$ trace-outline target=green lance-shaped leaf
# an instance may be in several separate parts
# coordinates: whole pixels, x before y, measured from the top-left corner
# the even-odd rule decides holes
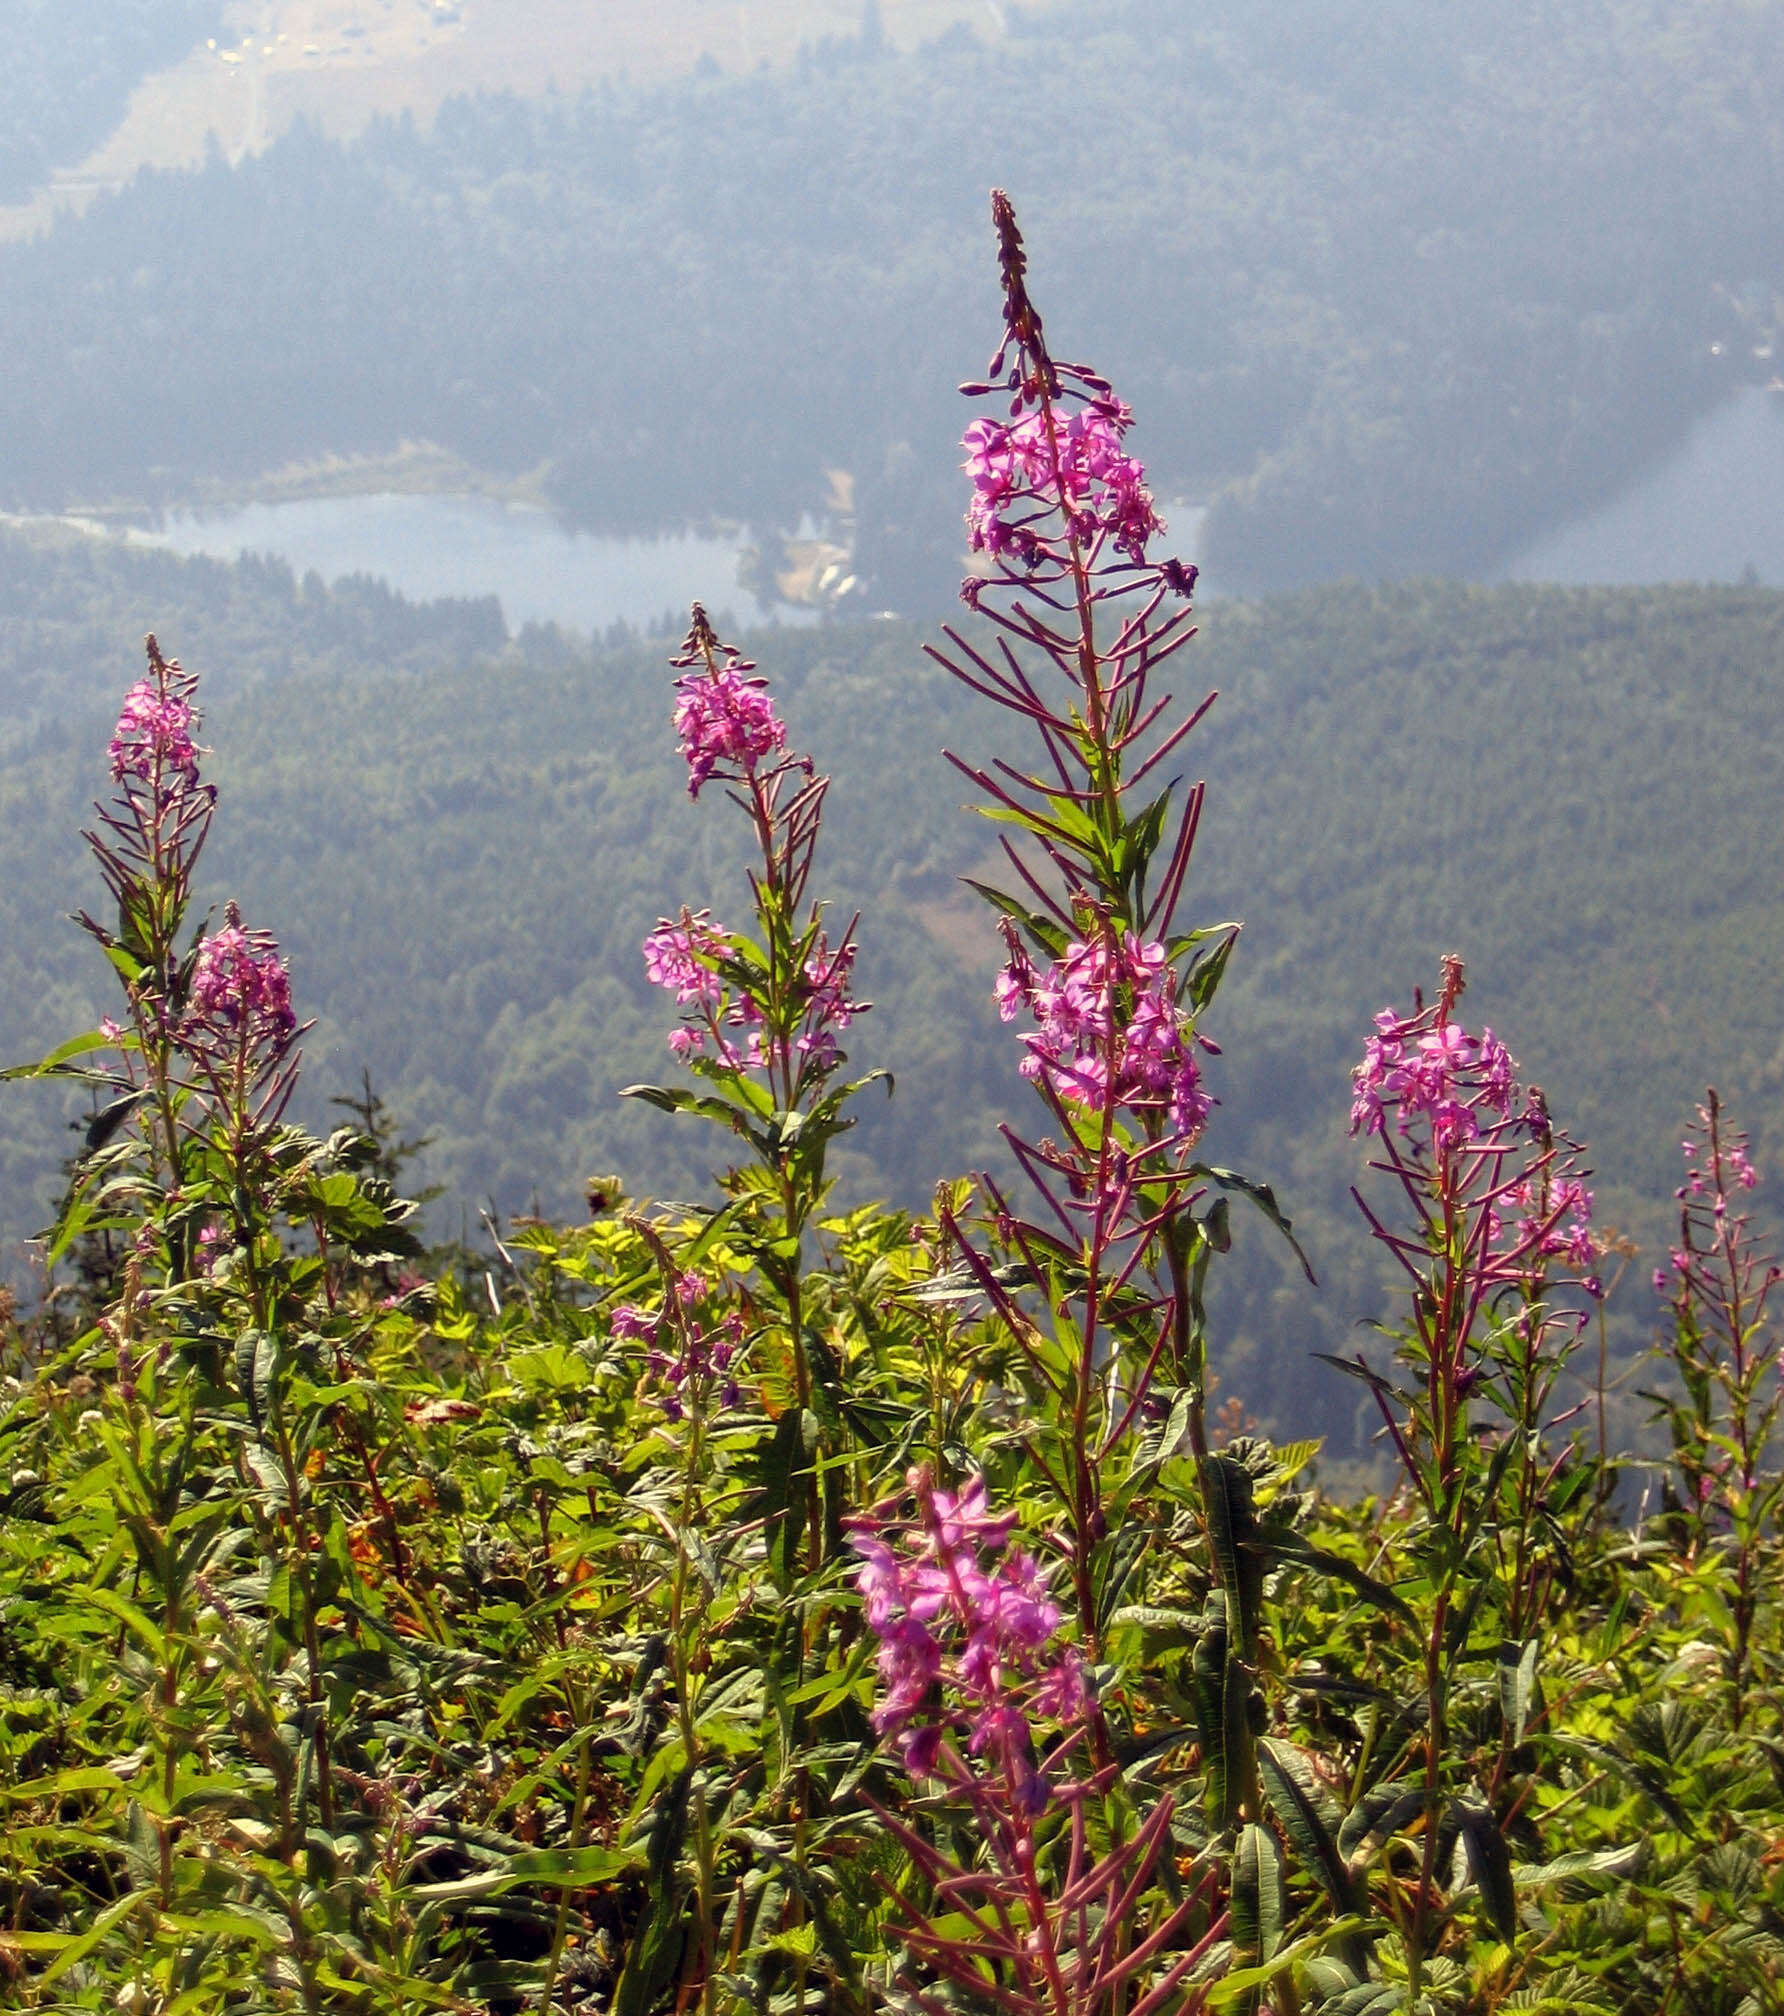
[[[1354,1907],[1354,1885],[1330,1824],[1328,1800],[1304,1755],[1294,1746],[1279,1739],[1265,1738],[1258,1745],[1258,1764],[1265,1797],[1301,1859],[1325,1889],[1334,1911],[1343,1916]]]
[[[750,1132],[749,1116],[717,1096],[698,1094],[687,1088],[673,1088],[641,1083],[620,1088],[619,1097],[640,1100],[666,1113],[692,1112],[723,1125],[740,1134]]]
[[[803,1508],[807,1498],[800,1482],[809,1474],[821,1436],[821,1423],[813,1411],[790,1405],[780,1417],[766,1446],[762,1468],[764,1536],[770,1562],[784,1587],[797,1572]]]
[[[1115,884],[1124,889],[1131,885],[1137,887],[1145,875],[1162,839],[1171,801],[1171,792],[1167,789],[1132,819],[1125,822],[1108,853]]]
[[[248,1328],[238,1335],[235,1354],[237,1381],[247,1405],[252,1426],[257,1437],[264,1437],[271,1412],[278,1357],[277,1340],[270,1332]]]
[[[1251,1643],[1257,1628],[1265,1567],[1254,1509],[1254,1482],[1248,1469],[1233,1457],[1221,1453],[1204,1459],[1200,1467],[1209,1539],[1221,1585],[1227,1598],[1229,1623],[1240,1656]]]
[[[71,1069],[74,1059],[96,1052],[118,1047],[118,1038],[93,1030],[71,1039],[35,1062],[0,1069],[0,1083],[57,1075],[82,1077],[90,1074]],[[104,1083],[107,1074],[94,1074]]]
[[[1292,1232],[1292,1222],[1282,1209],[1270,1185],[1255,1181],[1232,1170],[1205,1164],[1196,1164],[1190,1173],[1207,1179],[1222,1190],[1246,1196],[1280,1232],[1296,1255],[1309,1282],[1317,1285],[1317,1280],[1308,1257]]]
[[[1417,1623],[1411,1608],[1388,1586],[1345,1558],[1313,1545],[1289,1529],[1267,1529],[1273,1555],[1279,1559],[1292,1561],[1343,1582],[1365,1601],[1411,1625]]]
[[[526,1851],[507,1857],[497,1866],[454,1880],[410,1886],[404,1895],[422,1908],[454,1907],[485,1900],[522,1886],[552,1889],[587,1887],[629,1875],[638,1865],[638,1856],[627,1850],[588,1845],[577,1848]]]
[[[145,1090],[137,1089],[126,1093],[108,1103],[95,1114],[86,1128],[84,1139],[87,1152],[95,1152],[108,1144],[147,1095]]]
[[[1197,948],[1183,985],[1182,1000],[1193,1014],[1200,1015],[1211,1003],[1222,981],[1240,932],[1240,925],[1233,923],[1191,934],[1190,944],[1218,933],[1217,942]]]
[[[1637,1872],[1647,1860],[1651,1849],[1645,1837],[1620,1848],[1568,1853],[1542,1864],[1517,1864],[1511,1869],[1515,1888],[1526,1893],[1556,1892],[1561,1903],[1577,1903],[1603,1892],[1613,1884]]]
[[[1097,1552],[1092,1571],[1094,1591],[1099,1629],[1105,1631],[1150,1544],[1151,1535],[1147,1527],[1137,1519],[1118,1524]]]
[[[964,876],[963,881],[999,912],[1018,924],[1038,950],[1052,959],[1062,959],[1070,941],[1067,932],[1054,920],[1041,913],[1030,910],[1014,898],[992,886]]]
[[[1514,1746],[1522,1744],[1537,1691],[1536,1680],[1538,1640],[1532,1639],[1522,1644],[1508,1643],[1501,1646],[1497,1663],[1499,1695],[1503,1720]]]
[[[1394,1835],[1423,1815],[1425,1794],[1422,1785],[1410,1780],[1391,1780],[1371,1787],[1363,1793],[1342,1822],[1336,1841],[1353,1881],[1361,1875]]]
[[[107,1905],[81,1934],[60,1947],[54,1958],[34,1985],[40,1990],[50,1987],[65,1973],[85,1961],[128,1919],[153,1909],[155,1897],[152,1885],[144,1884]]]
[[[1403,1983],[1356,1982],[1351,1978],[1356,1971],[1324,1955],[1309,1962],[1306,1971],[1318,1999],[1312,2006],[1319,2016],[1397,2016],[1407,2007],[1408,1991]]]
[[[1205,1765],[1205,1809],[1211,1825],[1220,1830],[1230,1825],[1237,1802],[1233,1794],[1248,1732],[1242,1725],[1230,1727],[1227,1709],[1228,1633],[1224,1600],[1218,1592],[1210,1592],[1207,1617],[1191,1658],[1191,1674],[1195,1709]]]
[[[1518,1928],[1516,1894],[1509,1849],[1491,1811],[1478,1800],[1457,1800],[1451,1808],[1451,1816],[1459,1828],[1471,1872],[1492,1925],[1502,1941],[1509,1946],[1515,1941]]]
[[[1244,1966],[1273,1959],[1280,1942],[1283,1923],[1283,1896],[1280,1852],[1271,1831],[1255,1823],[1242,1826],[1234,1858],[1231,1901],[1231,1925],[1235,1958]]]

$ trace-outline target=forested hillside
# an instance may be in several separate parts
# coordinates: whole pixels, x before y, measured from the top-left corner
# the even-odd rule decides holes
[[[1247,1398],[1301,1422],[1313,1404],[1301,1357],[1379,1306],[1376,1266],[1344,1193],[1359,1159],[1345,1132],[1351,1068],[1375,1010],[1433,981],[1441,952],[1469,959],[1471,1017],[1494,1027],[1594,1155],[1601,1218],[1657,1242],[1683,1115],[1713,1079],[1754,1129],[1760,1165],[1784,1135],[1784,1071],[1772,981],[1784,951],[1775,836],[1784,596],[1756,590],[1574,591],[1411,584],[1215,607],[1175,684],[1222,694],[1183,762],[1210,785],[1191,908],[1247,924],[1214,1019],[1212,1153],[1275,1183],[1309,1242],[1324,1288],[1310,1295],[1264,1237],[1250,1238],[1220,1321],[1285,1384],[1243,1376]],[[104,737],[146,624],[206,677],[208,766],[224,792],[206,881],[280,934],[312,1032],[305,1084],[315,1118],[368,1067],[407,1128],[435,1134],[425,1174],[447,1186],[442,1231],[479,1202],[576,1214],[585,1177],[611,1172],[659,1197],[703,1188],[711,1145],[614,1096],[622,1084],[666,1070],[664,998],[646,985],[637,947],[656,918],[684,903],[736,909],[740,862],[677,786],[664,643],[637,639],[592,652],[544,631],[502,646],[487,607],[416,608],[350,584],[329,592],[263,564],[226,568],[85,546],[51,551],[0,543],[16,618],[0,634],[0,692],[17,708],[53,678],[80,695],[58,723],[17,730],[0,772],[0,1049],[19,1058],[89,1024],[104,1005],[90,950],[59,914],[96,896],[76,832],[104,781]],[[836,777],[818,876],[843,915],[863,909],[860,990],[877,1004],[850,1036],[854,1061],[896,1071],[896,1097],[871,1103],[840,1159],[849,1191],[921,1203],[937,1175],[1001,1156],[991,1124],[1018,1096],[1014,1044],[988,999],[998,949],[989,916],[954,878],[981,867],[990,845],[939,750],[986,751],[983,713],[921,656],[928,629],[889,624],[758,637],[793,732]],[[10,1237],[46,1213],[62,1137],[50,1100],[25,1087],[8,1092],[4,1208]],[[1632,1337],[1646,1319],[1639,1285],[1624,1295]],[[57,629],[49,607],[77,600],[79,629]]]
[[[371,454],[423,437],[497,473],[538,469],[565,512],[611,530],[658,529],[717,512],[783,531],[824,510],[834,468],[854,475],[860,566],[876,604],[912,613],[944,602],[957,569],[954,381],[978,366],[991,299],[975,248],[988,184],[1012,188],[1058,292],[1063,353],[1094,354],[1146,417],[1142,451],[1164,494],[1216,500],[1208,538],[1222,584],[1283,587],[1344,573],[1479,572],[1530,533],[1607,495],[1743,377],[1769,378],[1775,224],[1784,185],[1784,12],[1775,1],[1395,4],[1125,1],[1047,10],[989,49],[962,34],[907,57],[871,36],[816,52],[790,75],[701,76],[671,89],[453,103],[430,131],[390,122],[348,147],[295,131],[258,159],[141,180],[41,241],[0,251],[0,495],[28,503],[160,501],[321,453]]]

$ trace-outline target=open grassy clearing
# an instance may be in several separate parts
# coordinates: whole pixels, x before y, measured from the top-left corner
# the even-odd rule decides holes
[[[227,12],[225,33],[139,84],[121,125],[86,160],[63,170],[29,202],[0,208],[0,238],[29,237],[123,184],[142,168],[185,169],[202,161],[213,142],[231,159],[260,150],[302,117],[336,137],[350,137],[377,116],[408,113],[425,122],[453,95],[479,91],[572,92],[609,79],[655,82],[688,72],[707,58],[732,73],[791,62],[801,46],[861,32],[859,0],[665,0],[660,6],[629,0],[433,0],[241,0]],[[879,12],[887,41],[907,49],[965,23],[980,37],[999,37],[1007,24],[1003,10],[982,0],[884,0]]]

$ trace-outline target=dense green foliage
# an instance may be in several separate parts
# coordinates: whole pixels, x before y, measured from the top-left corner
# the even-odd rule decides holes
[[[75,165],[111,131],[123,114],[132,90],[144,75],[183,56],[217,26],[222,14],[221,0],[7,0],[0,7],[0,44],[6,60],[0,70],[0,203],[18,202],[34,193],[56,168]]]
[[[35,244],[0,251],[0,498],[156,501],[322,452],[377,453],[426,437],[493,471],[545,470],[551,494],[579,521],[629,531],[730,514],[767,531],[824,511],[832,466],[855,474],[860,567],[876,605],[924,613],[952,590],[958,425],[947,388],[977,357],[989,294],[969,257],[985,185],[1006,179],[1044,220],[1036,243],[1075,291],[1067,347],[1096,353],[1147,416],[1141,446],[1165,496],[1218,497],[1209,536],[1223,584],[1281,588],[1342,573],[1479,572],[1542,526],[1577,514],[1645,465],[1757,363],[1775,313],[1769,284],[1784,165],[1784,37],[1778,0],[1518,0],[1515,5],[1226,0],[1188,12],[1164,0],[1041,9],[990,48],[962,36],[906,57],[869,40],[815,54],[797,70],[560,100],[454,102],[427,132],[385,123],[346,147],[297,130],[256,160],[146,178]]]
[[[1752,1124],[1762,1164],[1784,1134],[1784,1078],[1767,977],[1784,951],[1784,914],[1772,874],[1776,671],[1784,659],[1784,597],[1755,590],[1580,591],[1412,586],[1213,608],[1182,684],[1221,689],[1196,750],[1211,783],[1196,876],[1207,910],[1245,919],[1247,935],[1219,1008],[1213,1139],[1232,1162],[1270,1170],[1295,1210],[1323,1283],[1317,1295],[1242,1227],[1239,1273],[1219,1285],[1255,1412],[1350,1441],[1349,1397],[1303,1371],[1307,1348],[1335,1349],[1380,1303],[1380,1279],[1352,1210],[1347,1075],[1369,1017],[1452,948],[1470,958],[1471,998],[1594,1151],[1601,1214],[1655,1252],[1664,1237],[1672,1119],[1713,1076]],[[636,949],[657,915],[719,892],[735,860],[675,785],[662,646],[643,641],[592,652],[536,632],[490,657],[486,609],[415,609],[366,588],[299,589],[278,569],[0,542],[12,613],[0,631],[0,686],[35,718],[57,693],[67,719],[20,733],[0,770],[3,1057],[22,1058],[103,1010],[97,975],[55,920],[89,890],[74,836],[105,779],[94,757],[122,665],[113,641],[159,620],[165,641],[206,673],[231,815],[213,844],[211,888],[278,920],[310,1014],[307,1114],[319,1127],[365,1065],[406,1122],[436,1137],[425,1164],[441,1233],[489,1198],[501,1212],[578,1210],[585,1178],[615,1172],[641,1194],[696,1196],[712,1167],[703,1147],[613,1096],[661,1067],[663,1018]],[[846,1195],[921,1207],[937,1174],[983,1167],[1015,1084],[1013,1046],[989,1005],[996,936],[956,875],[982,871],[987,845],[938,749],[977,747],[981,731],[904,626],[879,625],[766,639],[787,713],[837,777],[827,854],[838,902],[866,913],[860,986],[878,1005],[862,1039],[899,1088],[838,1151]],[[5,1133],[4,1229],[14,1241],[47,1221],[67,1140],[54,1096],[17,1093]],[[1646,1299],[1626,1295],[1625,1349],[1646,1339]]]

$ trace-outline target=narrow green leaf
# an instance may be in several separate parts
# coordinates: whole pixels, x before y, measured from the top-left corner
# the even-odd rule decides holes
[[[87,1126],[84,1138],[86,1150],[90,1153],[98,1151],[107,1145],[147,1095],[145,1090],[137,1089],[112,1100],[95,1114]]]
[[[1237,1961],[1248,1966],[1273,1959],[1280,1942],[1283,1920],[1282,1870],[1278,1845],[1269,1830],[1252,1822],[1242,1826],[1234,1858],[1231,1900],[1232,1938]]]
[[[1409,1825],[1424,1812],[1425,1796],[1422,1787],[1410,1780],[1392,1780],[1371,1787],[1362,1794],[1343,1821],[1336,1841],[1353,1880],[1361,1875],[1394,1835]]]
[[[1234,1171],[1206,1164],[1195,1165],[1194,1173],[1205,1177],[1222,1189],[1247,1197],[1279,1231],[1296,1255],[1309,1282],[1317,1286],[1317,1280],[1306,1253],[1294,1236],[1291,1221],[1281,1208],[1270,1185],[1245,1177]]]
[[[116,1591],[102,1587],[90,1587],[85,1593],[89,1601],[123,1623],[133,1636],[137,1637],[158,1661],[165,1658],[166,1647],[163,1633],[140,1608]]]
[[[1267,1737],[1258,1743],[1258,1764],[1266,1798],[1305,1865],[1325,1889],[1334,1911],[1342,1915],[1354,1907],[1352,1879],[1332,1833],[1326,1810],[1328,1802],[1307,1760],[1293,1744]]]
[[[116,1040],[98,1031],[90,1031],[68,1040],[35,1062],[0,1069],[0,1082],[24,1080],[50,1075],[82,1075],[66,1073],[66,1066],[76,1058],[116,1046]],[[134,1049],[134,1039],[126,1039]]]
[[[1516,1893],[1509,1850],[1503,1836],[1489,1809],[1477,1800],[1457,1800],[1450,1811],[1460,1829],[1469,1867],[1489,1918],[1500,1939],[1508,1946],[1514,1944],[1518,1928]]]
[[[62,1949],[37,1982],[39,1989],[53,1985],[67,1970],[85,1959],[100,1946],[111,1933],[127,1919],[153,1906],[153,1894],[144,1890],[132,1890],[115,1900],[99,1913],[88,1930]]]
[[[1534,1638],[1520,1645],[1512,1641],[1500,1646],[1497,1668],[1501,1712],[1513,1746],[1522,1744],[1535,1698],[1538,1641]]]
[[[1343,1582],[1366,1601],[1410,1624],[1417,1623],[1412,1610],[1391,1588],[1346,1559],[1316,1546],[1294,1534],[1274,1535],[1273,1551],[1280,1559],[1294,1561]]]

